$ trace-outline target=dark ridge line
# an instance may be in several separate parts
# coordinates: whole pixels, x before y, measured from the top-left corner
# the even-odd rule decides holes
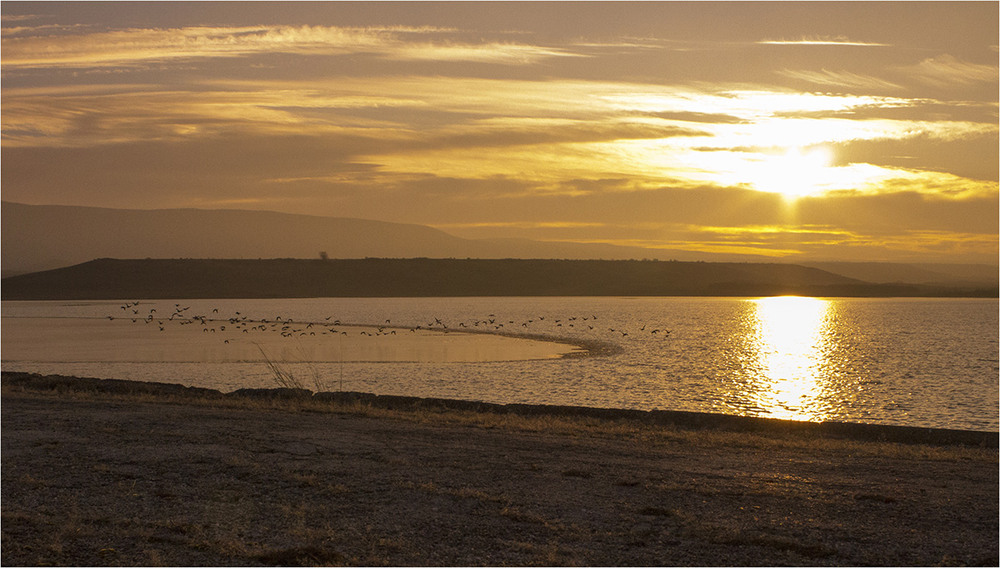
[[[753,263],[717,263],[638,260],[483,259],[377,258],[355,259],[110,259],[104,258],[68,267],[4,278],[0,296],[6,300],[160,298],[190,299],[195,298],[411,297],[454,297],[709,296],[769,296],[790,294],[831,297],[998,297],[998,288],[962,288],[896,284],[872,284],[801,265]]]
[[[376,408],[400,411],[427,410],[445,410],[527,416],[583,417],[604,420],[628,420],[646,424],[672,426],[693,430],[717,430],[741,433],[775,434],[838,438],[860,441],[910,444],[971,446],[997,450],[1000,445],[1000,432],[846,422],[812,422],[700,412],[667,410],[643,410],[518,403],[502,404],[454,399],[392,395],[347,391],[314,393],[306,389],[286,388],[246,388],[226,393],[213,389],[183,386],[179,384],[41,374],[22,372],[1,372],[2,387],[36,391],[83,392],[129,395],[146,395],[198,399],[241,399],[271,401],[311,401],[366,405]]]

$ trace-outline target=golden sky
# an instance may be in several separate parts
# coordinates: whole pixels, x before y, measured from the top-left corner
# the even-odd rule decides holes
[[[997,2],[692,2],[360,2],[89,3],[3,2],[1,55],[2,195],[6,201],[144,209],[185,207],[255,209],[426,224],[466,238],[512,237],[756,255],[785,260],[943,261],[996,263],[998,252],[998,6]]]

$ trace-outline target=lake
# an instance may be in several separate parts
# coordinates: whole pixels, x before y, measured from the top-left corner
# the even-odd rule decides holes
[[[244,387],[274,387],[276,372],[293,374],[306,388],[521,403],[699,411],[816,421],[831,420],[992,431],[998,430],[998,301],[994,299],[696,298],[530,298],[341,298],[236,300],[48,301],[4,301],[0,326],[3,370],[169,382],[229,391]],[[599,352],[600,356],[580,357],[581,348]]]

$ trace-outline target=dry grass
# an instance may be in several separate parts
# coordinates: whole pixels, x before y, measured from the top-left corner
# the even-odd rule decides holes
[[[254,343],[257,347],[264,359],[265,364],[270,372],[276,385],[281,388],[313,390],[313,392],[325,392],[329,387],[321,374],[310,364],[310,389],[303,380],[289,370],[285,365],[269,356],[260,344]],[[308,360],[304,356],[302,360]]]
[[[987,518],[995,491],[980,480],[997,466],[997,450],[860,442],[790,433],[760,434],[690,429],[631,420],[558,415],[522,415],[414,406],[393,410],[359,402],[335,402],[306,395],[296,398],[32,390],[8,385],[4,389],[5,410],[33,408],[33,423],[6,414],[5,436],[16,436],[9,424],[23,424],[24,448],[20,462],[7,453],[5,485],[4,530],[4,557],[12,563],[132,565],[195,564],[362,565],[504,564],[526,565],[611,565],[626,552],[633,565],[669,563],[680,550],[689,564],[738,564],[755,558],[764,564],[905,564],[908,559],[973,563],[996,549]],[[976,535],[974,545],[956,544],[956,530],[935,540],[910,534],[930,514],[930,526],[973,509],[978,516],[966,527]],[[114,440],[123,451],[106,451],[71,442],[84,432],[96,439]],[[204,431],[184,433],[174,428],[178,417],[197,418]],[[906,556],[926,540],[936,555]],[[41,436],[54,412],[63,426]],[[180,453],[165,459],[160,449],[175,446]],[[70,434],[70,441],[53,445],[59,434]]]
[[[623,419],[607,419],[582,416],[551,414],[524,415],[513,413],[485,412],[418,406],[402,409],[394,409],[375,406],[360,400],[348,402],[314,399],[309,396],[283,398],[275,397],[250,398],[227,396],[197,396],[154,393],[114,393],[84,390],[36,391],[5,385],[2,392],[30,391],[33,395],[88,400],[109,400],[132,403],[161,403],[195,405],[255,411],[330,413],[389,420],[409,421],[416,424],[454,426],[573,437],[593,437],[617,439],[626,444],[639,445],[687,444],[710,448],[720,448],[774,450],[778,449],[803,450],[853,456],[873,456],[920,460],[956,462],[973,461],[990,463],[998,460],[998,448],[863,441],[798,432],[778,433],[741,432],[721,429],[701,429]]]
[[[782,435],[685,428],[676,426],[652,424],[629,420],[606,420],[587,417],[548,415],[531,416],[455,410],[428,409],[394,410],[375,407],[361,403],[343,404],[330,404],[302,401],[291,408],[308,411],[343,413],[383,419],[404,420],[422,424],[444,424],[520,432],[622,439],[626,443],[644,445],[685,444],[722,448],[799,449],[853,455],[865,455],[938,461],[997,461],[997,448],[985,448],[861,441],[794,433]]]

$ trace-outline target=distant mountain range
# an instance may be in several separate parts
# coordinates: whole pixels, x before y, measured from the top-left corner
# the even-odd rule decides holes
[[[389,258],[564,259],[598,259],[611,260],[648,259],[690,261],[773,263],[773,259],[748,255],[731,255],[596,244],[549,242],[524,239],[464,239],[428,226],[367,220],[289,214],[265,211],[180,209],[134,210],[71,206],[28,205],[4,201],[0,206],[0,268],[5,276],[71,266],[99,258],[138,259],[274,259],[279,258],[318,259],[321,253],[332,259]],[[819,262],[802,264],[865,282],[965,286],[997,286],[998,266],[978,265]]]
[[[357,219],[288,214],[266,211],[181,209],[133,210],[70,206],[30,205],[2,201],[2,267],[5,274],[32,272],[76,264],[97,258],[218,258],[241,259],[278,258],[317,258],[324,252],[330,258],[550,258],[577,259],[638,259],[744,261],[753,258],[735,255],[708,255],[697,253],[595,244],[545,242],[522,239],[464,239],[428,226]]]

